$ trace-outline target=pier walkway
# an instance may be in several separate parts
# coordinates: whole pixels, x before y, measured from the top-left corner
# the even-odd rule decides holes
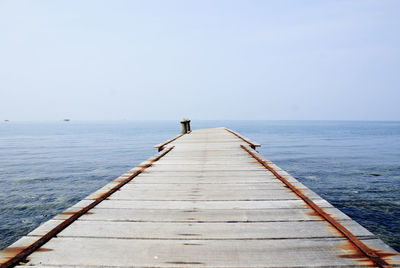
[[[160,152],[70,208],[44,224],[0,253],[2,267],[18,266],[51,267],[68,266],[101,267],[298,267],[367,266],[388,267],[400,265],[400,256],[375,236],[275,165],[266,160],[253,149],[258,145],[225,128],[200,129],[178,137],[158,146]]]

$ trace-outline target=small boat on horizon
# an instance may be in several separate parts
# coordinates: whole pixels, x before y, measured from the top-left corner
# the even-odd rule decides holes
[[[69,121],[71,120],[69,119],[64,119],[64,121],[68,122]]]

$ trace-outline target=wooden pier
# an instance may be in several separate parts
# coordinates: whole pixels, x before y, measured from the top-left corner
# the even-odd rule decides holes
[[[36,229],[0,253],[1,267],[23,266],[44,267],[189,267],[330,267],[334,266],[353,267],[363,266],[386,267],[399,266],[400,255],[368,231],[271,162],[266,160],[254,150],[258,145],[225,128],[200,129],[177,137],[157,146],[159,153],[121,176],[107,185]]]

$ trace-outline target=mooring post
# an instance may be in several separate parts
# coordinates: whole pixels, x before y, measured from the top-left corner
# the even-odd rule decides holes
[[[181,134],[186,134],[187,132],[186,119],[182,119],[180,122],[181,124]]]
[[[190,126],[190,120],[188,119],[183,118],[180,122],[181,124],[181,133],[184,134],[185,134],[191,131]]]
[[[187,126],[186,124],[186,128],[188,134],[191,130],[190,125],[190,121],[188,118],[186,121]]]

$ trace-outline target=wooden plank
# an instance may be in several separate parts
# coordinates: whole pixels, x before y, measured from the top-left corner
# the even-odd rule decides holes
[[[163,240],[84,238],[54,238],[40,251],[33,254],[29,257],[29,265],[84,266],[96,266],[137,267],[185,267],[189,266],[210,267],[258,267],[262,266],[277,267],[306,267],[359,266],[363,265],[367,266],[372,263],[366,258],[350,258],[358,255],[357,251],[350,247],[346,247],[345,239],[300,239],[264,240]]]
[[[317,216],[310,208],[284,209],[254,209],[250,210],[242,209],[221,209],[217,210],[213,209],[195,210],[171,209],[143,209],[95,208],[80,218],[80,220],[97,221],[127,221],[150,222],[238,222],[255,222],[278,221],[308,221],[315,220],[319,221],[324,220]],[[326,208],[327,212],[338,220],[350,220],[350,218],[339,210],[335,208]],[[73,211],[72,207],[64,214],[57,215],[54,219],[60,220],[69,217],[68,211]]]
[[[142,177],[140,178],[136,178],[133,183],[152,183],[150,184],[158,183],[162,184],[169,183],[179,184],[180,183],[208,183],[206,184],[215,183],[233,183],[231,182],[243,184],[250,183],[258,183],[275,182],[275,180],[271,178],[269,182],[264,178],[251,178],[237,177],[233,178],[215,177],[198,177],[192,178],[194,177],[180,176],[175,176],[171,177],[150,178],[146,178]]]
[[[200,186],[203,185],[208,185],[212,184],[218,187],[223,187],[227,186],[232,185],[232,181],[216,179],[209,179],[197,178],[195,181],[191,178],[187,178],[185,179],[181,177],[180,178],[170,179],[164,179],[157,181],[159,182],[145,179],[141,180],[136,180],[126,185],[132,185],[134,188],[137,184],[138,188],[140,186],[144,187],[157,185],[161,187],[164,186],[173,187],[173,185],[189,185],[187,186],[196,185]],[[259,180],[247,182],[244,178],[243,180],[238,180],[234,183],[239,187],[241,186],[245,187],[249,185],[260,185],[261,188],[265,185],[266,188],[273,189],[277,182],[275,181],[259,181]],[[299,189],[309,189],[301,183],[292,183]]]
[[[302,200],[280,200],[258,201],[148,201],[112,200],[106,200],[97,205],[98,208],[116,208],[147,209],[181,209],[185,210],[202,209],[262,209],[279,208],[283,209],[292,208],[309,208]],[[83,207],[92,201],[90,200],[82,200],[72,207],[74,208]],[[322,207],[333,207],[325,200],[321,199],[315,202]]]
[[[154,191],[162,191],[160,190],[168,191],[173,190],[190,191],[196,188],[197,189],[203,191],[229,191],[252,190],[282,190],[283,186],[281,182],[276,181],[265,183],[237,183],[227,182],[223,185],[220,183],[203,183],[199,184],[191,183],[162,184],[156,183],[149,183],[145,184],[143,183],[139,183],[139,181],[135,181],[127,184],[120,190]],[[145,181],[140,181],[141,182]]]
[[[167,170],[161,172],[153,170],[154,171],[145,171],[139,176],[142,177],[146,176],[153,177],[161,177],[159,178],[166,177],[205,177],[205,178],[210,177],[230,177],[235,178],[233,177],[250,178],[248,179],[255,178],[268,178],[276,180],[273,175],[268,172],[261,170],[238,170],[234,171],[222,170],[215,171],[211,170],[202,170],[201,172],[197,171],[165,171]]]
[[[147,172],[166,172],[170,171],[175,172],[201,172],[206,169],[208,171],[212,171],[216,172],[225,171],[233,172],[238,171],[251,171],[258,170],[264,172],[264,171],[263,167],[259,166],[248,166],[244,165],[240,166],[236,166],[214,165],[205,166],[199,165],[178,165],[174,166],[168,165],[162,165],[164,166],[159,165],[159,166],[151,166]]]
[[[250,190],[232,190],[230,191],[221,187],[221,190],[212,190],[202,191],[201,188],[195,186],[190,190],[172,190],[168,191],[164,190],[156,190],[150,189],[144,190],[140,189],[136,190],[128,190],[124,189],[113,194],[109,199],[112,200],[181,200],[212,200],[219,201],[224,200],[228,201],[243,200],[297,200],[298,198],[294,193],[284,188],[283,189],[269,190],[262,189]],[[309,197],[316,199],[321,197],[315,194]]]
[[[136,239],[194,239],[198,240],[221,239],[241,240],[248,239],[261,239],[316,238],[341,238],[341,234],[325,221],[274,222],[234,223],[191,223],[149,222],[87,221],[81,221],[77,220],[66,229],[57,235],[57,237],[90,237]],[[353,234],[361,238],[374,238],[373,234],[365,229],[361,229],[354,221],[347,221],[347,226]],[[29,234],[31,236],[42,236],[61,222],[58,220],[50,220]]]

